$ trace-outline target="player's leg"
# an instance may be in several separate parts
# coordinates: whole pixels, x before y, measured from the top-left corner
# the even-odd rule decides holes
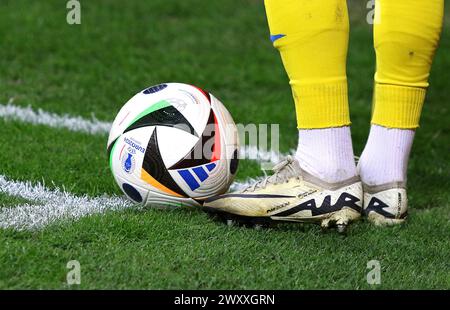
[[[365,188],[364,208],[370,219],[379,224],[388,224],[401,223],[407,215],[406,179],[407,165],[415,131],[419,124],[419,120],[425,97],[432,62],[439,40],[442,25],[444,0],[377,0],[374,30],[374,42],[377,60],[377,70],[375,76],[374,104],[370,134],[366,145],[359,162],[358,169]]]
[[[346,64],[349,30],[348,14],[345,0],[312,1],[298,0],[266,0],[265,5],[272,40],[275,47],[279,50],[285,68],[289,78],[294,98],[299,132],[299,142],[296,156],[302,168],[319,178],[329,182],[341,181],[356,175],[350,131],[350,123],[347,88]]]
[[[246,217],[277,220],[302,221],[320,221],[325,226],[334,221],[338,224],[344,224],[359,217],[362,195],[362,190],[355,167],[349,124],[350,124],[347,89],[346,62],[348,44],[349,24],[346,0],[264,0],[272,40],[274,45],[280,52],[284,66],[288,74],[295,102],[299,132],[299,143],[295,158],[290,158],[276,167],[274,175],[237,194],[227,195],[207,201],[205,205],[210,208]]]

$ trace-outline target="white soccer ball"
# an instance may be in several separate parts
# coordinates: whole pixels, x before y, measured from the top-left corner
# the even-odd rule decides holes
[[[113,123],[109,136],[107,147],[111,170],[117,183],[124,193],[134,202],[156,207],[179,206],[199,206],[204,199],[226,192],[234,179],[238,164],[239,144],[236,126],[230,114],[221,102],[211,94],[191,85],[176,83],[167,83],[150,87],[140,92],[130,99],[120,110]]]

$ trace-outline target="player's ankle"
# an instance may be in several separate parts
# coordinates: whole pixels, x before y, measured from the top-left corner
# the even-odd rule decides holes
[[[407,173],[407,167],[409,156],[413,141],[415,130],[408,129],[388,128],[377,125],[372,125],[367,143],[360,158],[357,169],[363,183],[373,186],[386,184],[396,182],[406,183]]]
[[[303,170],[324,181],[330,183],[334,183],[346,180],[357,175],[356,166],[354,160],[350,129],[348,126],[330,128],[305,130],[300,128],[299,133],[299,143],[295,156]]]

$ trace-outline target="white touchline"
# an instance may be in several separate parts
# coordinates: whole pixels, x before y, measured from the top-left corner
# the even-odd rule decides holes
[[[134,206],[125,197],[109,196],[103,196],[94,198],[86,196],[76,196],[58,188],[52,189],[48,189],[41,183],[34,184],[27,182],[9,180],[4,176],[0,175],[0,191],[10,196],[19,197],[29,201],[29,203],[8,207],[4,207],[0,209],[0,228],[11,228],[17,230],[33,230],[42,228],[49,224],[63,219],[68,220],[75,220],[88,215],[106,212],[112,210],[120,210]]]
[[[5,105],[0,105],[0,118],[14,120],[37,125],[44,125],[55,128],[63,128],[77,132],[82,132],[90,134],[103,134],[108,133],[111,127],[111,123],[99,121],[93,117],[91,120],[84,119],[80,117],[75,117],[67,115],[59,115],[39,109],[37,111],[33,110],[30,106],[26,107],[21,107],[9,103]]]
[[[50,190],[40,183],[34,185],[30,182],[11,181],[4,176],[0,175],[0,191],[12,196],[23,198],[31,202],[16,206],[0,208],[0,228],[13,228],[18,230],[42,228],[49,224],[62,219],[77,219],[84,216],[97,213],[102,213],[109,210],[120,210],[134,205],[123,197],[112,197],[106,196],[94,198],[86,196],[76,196],[57,188]],[[5,105],[0,104],[0,118],[38,125],[44,125],[54,128],[62,128],[77,132],[81,132],[94,135],[108,134],[112,123],[100,121],[94,118],[89,120],[84,118],[67,115],[60,115],[39,109],[36,111],[29,107],[14,106],[11,102]],[[287,155],[261,150],[254,146],[242,146],[240,150],[240,158],[253,158],[259,161],[274,164]],[[242,189],[258,179],[249,178],[243,182],[234,182],[230,188],[231,191]]]
[[[4,193],[10,196],[22,198],[29,202],[13,206],[0,208],[0,228],[6,229],[9,228],[17,230],[37,230],[43,228],[48,225],[63,220],[76,220],[82,217],[94,214],[99,214],[108,211],[117,211],[132,207],[137,208],[139,207],[124,197],[112,196],[88,197],[87,195],[77,196],[69,193],[57,187],[50,189],[40,182],[34,184],[29,181],[18,181],[10,180],[6,177],[0,174],[0,193]],[[248,184],[235,182],[232,186],[236,189],[242,188]]]
[[[43,228],[48,225],[63,220],[76,220],[82,217],[94,214],[99,214],[108,211],[118,211],[132,207],[137,208],[139,207],[124,197],[113,196],[89,197],[86,195],[80,196],[76,196],[58,188],[50,189],[40,182],[34,184],[29,181],[18,181],[10,180],[6,177],[0,174],[0,192],[10,196],[23,198],[29,202],[18,205],[0,208],[0,228],[6,229],[9,228],[17,230],[37,230]],[[247,185],[246,183],[240,183],[236,182],[232,185],[235,190]]]

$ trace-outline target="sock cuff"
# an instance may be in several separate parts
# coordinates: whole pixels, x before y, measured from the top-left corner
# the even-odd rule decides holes
[[[426,88],[410,87],[393,85],[379,84],[375,84],[375,90],[374,105],[372,117],[372,124],[375,124],[390,128],[413,129],[419,127],[420,117],[426,94]]]
[[[320,83],[304,84],[294,80],[290,82],[292,89],[296,109],[297,123],[299,129],[314,129],[321,128],[338,127],[350,125],[350,120],[348,98],[347,79],[325,83]]]

